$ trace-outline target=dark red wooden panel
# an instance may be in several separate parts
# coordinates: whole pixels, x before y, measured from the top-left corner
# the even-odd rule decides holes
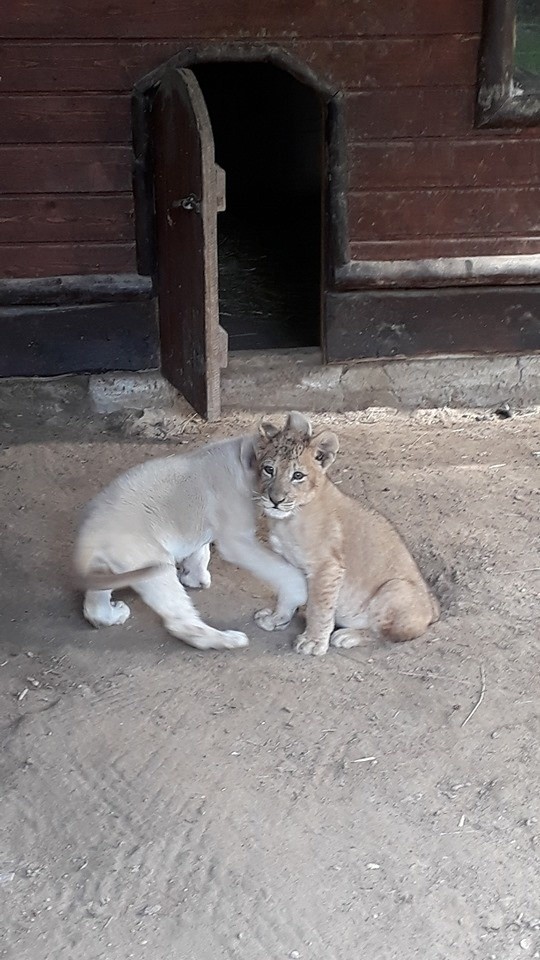
[[[0,278],[33,277],[40,277],[102,273],[136,273],[135,245],[131,243],[97,243],[75,244],[71,243],[57,244],[49,243],[37,244],[3,244],[0,248]]]
[[[94,193],[127,191],[131,189],[131,149],[126,146],[61,144],[57,146],[41,145],[5,145],[0,148],[0,181],[4,193],[58,193],[71,192]]]
[[[131,41],[105,42],[61,42],[52,41],[22,43],[6,42],[0,45],[0,58],[1,68],[0,91],[9,92],[42,91],[46,92],[95,91],[130,91],[135,82],[179,51],[183,43],[178,40],[163,42],[135,42]]]
[[[0,143],[45,143],[78,142],[128,143],[131,135],[130,110],[130,100],[128,96],[106,96],[98,94],[81,95],[37,95],[33,94],[17,95],[0,95]]]
[[[0,197],[0,242],[19,243],[102,241],[134,241],[133,204],[131,196],[74,196],[50,195],[25,197]]]
[[[6,37],[149,37],[255,37],[334,36],[435,34],[477,32],[481,24],[481,5],[470,0],[417,0],[396,4],[395,0],[362,0],[356,3],[346,0],[283,0],[259,4],[242,0],[186,0],[172,3],[168,0],[152,0],[152,4],[139,0],[118,0],[113,4],[108,0],[70,0],[69,4],[53,0],[5,0],[0,23],[0,35]]]
[[[347,94],[345,104],[349,142],[376,139],[414,138],[423,136],[438,137],[452,137],[469,134],[474,128],[474,118],[476,99],[476,87],[442,89],[433,87],[425,88],[405,87],[401,89],[365,91]]]
[[[424,137],[469,137],[480,142],[494,139],[494,130],[478,130],[474,124],[477,93],[476,86],[464,87],[405,87],[401,88],[348,92],[345,98],[346,119],[349,141],[405,139]],[[540,134],[534,126],[521,129],[503,128],[497,131],[496,138],[525,139],[536,139]]]
[[[525,184],[532,185],[540,183],[540,140],[483,139],[479,141],[451,141],[447,140],[397,141],[386,143],[362,143],[350,148],[350,190],[389,188],[394,189],[427,186],[481,187]]]
[[[386,240],[444,236],[497,236],[539,233],[540,187],[527,189],[439,190],[375,192],[351,195],[349,207],[349,224],[351,238],[355,240]]]
[[[516,236],[514,237],[488,238],[471,237],[466,239],[456,238],[429,238],[380,242],[359,242],[353,241],[350,245],[351,260],[404,260],[427,259],[443,257],[463,257],[505,255],[540,254],[540,237]]]
[[[476,78],[476,67],[478,55],[478,39],[474,37],[437,36],[399,39],[340,41],[342,40],[299,41],[293,48],[312,68],[331,80],[348,88],[388,88],[406,86],[463,86],[475,84]]]
[[[477,39],[473,37],[435,36],[397,39],[334,41],[320,39],[304,41],[289,38],[279,41],[279,45],[302,59],[327,79],[352,88],[389,88],[395,86],[434,86],[473,85],[476,81]],[[186,47],[186,35],[177,34],[183,39],[162,41],[74,42],[51,41],[30,43],[5,43],[0,46],[0,61],[2,65],[0,91],[7,92],[42,91],[129,91],[137,80]],[[219,38],[211,37],[207,42],[219,43]]]

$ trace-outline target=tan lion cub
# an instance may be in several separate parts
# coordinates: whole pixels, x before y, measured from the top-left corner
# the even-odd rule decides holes
[[[297,638],[296,651],[322,656],[331,645],[348,649],[363,642],[369,635],[396,641],[410,640],[423,634],[439,615],[438,604],[429,591],[415,562],[397,532],[384,517],[342,493],[325,474],[338,452],[338,437],[326,430],[313,436],[310,422],[299,412],[291,412],[283,430],[265,421],[259,426],[260,435],[256,450],[261,501],[271,529],[270,542],[274,550],[306,574],[308,585],[305,632]],[[256,614],[258,625],[267,630],[283,629],[288,623],[279,611],[263,610]]]

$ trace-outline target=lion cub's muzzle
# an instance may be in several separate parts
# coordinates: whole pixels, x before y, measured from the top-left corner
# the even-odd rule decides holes
[[[273,518],[282,519],[289,517],[294,508],[294,504],[285,498],[280,499],[274,494],[268,494],[263,497],[263,510],[266,516]]]

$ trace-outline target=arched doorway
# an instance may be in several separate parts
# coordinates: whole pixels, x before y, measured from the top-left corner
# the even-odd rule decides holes
[[[336,92],[284,53],[260,47],[208,50],[180,54],[138,85],[133,99],[136,215],[140,272],[153,273],[158,292],[163,373],[182,391],[198,411],[211,418],[219,416],[219,367],[226,364],[227,340],[232,350],[324,346],[323,288],[336,263],[340,230],[339,176],[330,176],[330,168],[339,153]]]
[[[226,172],[226,210],[218,216],[218,244],[220,324],[227,330],[231,350],[319,346],[321,335],[321,286],[324,107],[318,92],[272,64],[227,62],[197,65],[192,68],[206,102],[213,133],[216,161]]]

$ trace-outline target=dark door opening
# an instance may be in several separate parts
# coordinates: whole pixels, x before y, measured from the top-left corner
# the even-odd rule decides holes
[[[230,350],[320,346],[321,340],[322,215],[324,136],[324,105],[317,92],[269,63],[215,62],[191,65],[207,104],[215,145],[215,160],[226,172],[226,211],[218,215],[219,291],[220,324],[228,331]]]

